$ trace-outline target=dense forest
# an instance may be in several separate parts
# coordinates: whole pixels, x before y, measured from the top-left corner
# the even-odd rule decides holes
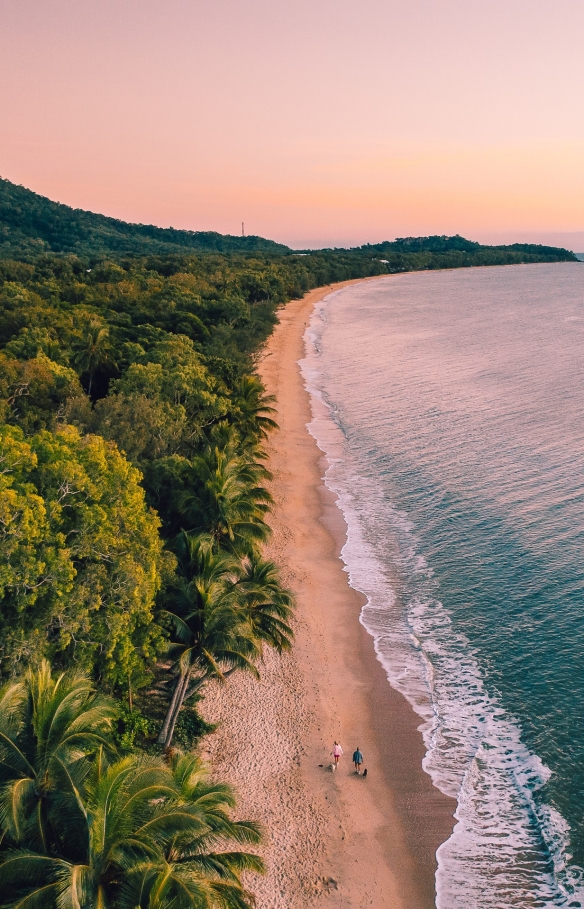
[[[197,757],[197,739],[208,730],[196,707],[211,678],[225,684],[234,672],[257,673],[265,646],[283,651],[291,647],[293,596],[281,583],[277,566],[262,556],[271,502],[263,443],[274,426],[271,403],[254,371],[254,357],[275,323],[277,306],[324,281],[375,273],[371,259],[232,256],[208,254],[103,260],[51,255],[0,262],[0,600],[0,887],[2,906],[61,907],[248,907],[254,900],[241,879],[243,871],[262,871],[262,861],[248,848],[260,839],[256,825],[232,818],[233,794],[211,778]]]
[[[277,566],[264,557],[271,502],[264,444],[274,425],[272,404],[253,369],[256,355],[275,324],[278,306],[314,287],[339,280],[417,268],[507,261],[556,261],[573,257],[565,251],[523,246],[496,252],[456,237],[397,241],[351,251],[336,250],[297,255],[268,241],[144,228],[65,208],[3,181],[0,206],[3,253],[0,263],[0,884],[1,907],[151,909],[252,906],[242,873],[263,871],[261,859],[248,849],[261,840],[257,824],[233,819],[234,798],[228,787],[212,779],[197,756],[197,740],[209,730],[196,709],[210,679],[226,684],[234,672],[258,673],[264,648],[286,651],[292,644],[293,596],[281,583]],[[208,243],[206,252],[183,248]]]

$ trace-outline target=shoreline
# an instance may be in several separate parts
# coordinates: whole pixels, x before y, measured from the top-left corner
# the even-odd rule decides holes
[[[264,853],[269,869],[265,879],[250,881],[259,909],[297,909],[333,898],[336,906],[353,909],[431,909],[435,904],[436,848],[451,835],[456,803],[438,791],[421,767],[425,750],[419,728],[420,720],[404,697],[391,687],[373,648],[373,640],[358,620],[365,598],[350,587],[339,555],[346,539],[346,526],[335,496],[322,482],[327,461],[306,426],[311,420],[310,399],[297,362],[304,357],[304,331],[315,304],[334,290],[375,277],[321,287],[281,308],[279,321],[259,360],[258,371],[269,393],[276,395],[276,419],[281,429],[270,436],[268,448],[275,506],[271,519],[274,534],[265,554],[279,563],[284,581],[297,595],[296,641],[291,655],[266,654],[260,682],[238,675],[227,685],[209,690],[201,711],[220,728],[204,743],[218,775],[239,790],[238,816],[258,818],[267,829]],[[358,745],[364,753],[367,779],[353,775],[351,753]],[[337,773],[328,771],[333,740],[341,740],[345,753]]]

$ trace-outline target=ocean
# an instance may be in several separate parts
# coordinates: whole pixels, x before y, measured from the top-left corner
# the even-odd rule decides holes
[[[316,308],[305,335],[306,356],[300,365],[314,405],[310,430],[327,456],[326,484],[336,493],[349,530],[342,555],[351,585],[368,597],[361,616],[391,685],[404,694],[419,715],[426,748],[424,768],[439,789],[458,800],[453,836],[438,849],[437,909],[584,906],[584,292],[584,265],[568,263],[483,268],[399,275],[353,285],[330,294]]]

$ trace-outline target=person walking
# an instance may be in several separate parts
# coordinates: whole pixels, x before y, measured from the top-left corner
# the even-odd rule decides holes
[[[363,755],[358,746],[353,755],[353,760],[355,768],[357,775],[360,775],[361,766],[364,760]]]
[[[332,754],[333,754],[335,770],[338,767],[339,759],[343,754],[343,749],[339,742],[335,741],[333,746],[333,750]]]

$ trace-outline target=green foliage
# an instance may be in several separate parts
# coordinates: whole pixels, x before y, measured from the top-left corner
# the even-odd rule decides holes
[[[65,407],[75,401],[78,407],[85,407],[85,398],[78,378],[73,370],[52,360],[44,352],[34,353],[33,358],[23,360],[0,354],[0,420],[21,427],[27,435],[42,429],[54,430],[64,414]]]
[[[283,648],[290,632],[284,617],[278,629],[244,591],[243,575],[270,532],[266,520],[271,501],[261,443],[274,425],[271,403],[253,369],[253,355],[274,324],[277,306],[321,280],[321,266],[301,257],[175,256],[89,261],[72,256],[38,256],[30,262],[0,261],[0,405],[4,422],[0,438],[15,450],[2,480],[7,536],[12,548],[2,589],[0,670],[6,675],[46,654],[58,666],[82,666],[129,699],[145,682],[169,636],[177,654],[182,646],[190,690],[183,690],[172,718],[173,730],[185,699],[195,697],[193,685],[213,676],[224,679],[237,668],[254,669],[264,643]],[[192,565],[173,574],[173,552],[180,556],[184,529],[208,541],[223,574],[205,593],[204,569]],[[180,596],[193,605],[191,660],[163,611],[178,621]],[[117,740],[130,749],[148,738],[140,715],[135,711],[121,716]],[[205,727],[188,704],[178,724],[179,741],[191,741],[204,732]],[[337,277],[371,273],[371,262],[356,259],[342,263]],[[148,510],[146,503],[157,510],[161,523]]]
[[[53,677],[47,663],[35,672],[29,671],[21,682],[10,683],[0,690],[0,889],[3,907],[33,906],[39,909],[61,909],[64,905],[95,909],[244,909],[254,903],[242,882],[242,873],[264,871],[262,860],[244,848],[259,841],[260,833],[256,824],[231,819],[234,797],[228,786],[211,782],[200,760],[193,755],[176,755],[168,762],[143,755],[115,756],[111,731],[115,712],[112,704],[97,694],[88,679],[80,675]]]
[[[576,261],[576,256],[566,249],[532,244],[514,244],[506,246],[485,246],[456,235],[452,237],[438,236],[411,238],[401,238],[391,242],[387,241],[379,244],[368,244],[352,251],[356,254],[369,256],[373,254],[383,257],[389,272],[414,270],[514,264],[532,262],[545,262]]]
[[[135,707],[131,709],[125,705],[120,705],[113,735],[116,746],[123,752],[131,752],[139,748],[147,747],[149,739],[153,738],[157,731],[155,722],[141,711]]]
[[[141,679],[161,647],[161,630],[153,621],[153,604],[161,582],[164,561],[157,517],[147,509],[139,472],[126,461],[115,447],[96,435],[81,436],[74,427],[64,427],[53,433],[45,430],[26,438],[19,428],[0,425],[0,533],[4,557],[0,570],[0,615],[1,659],[4,672],[14,671],[19,662],[28,663],[46,654],[60,663],[74,663],[104,676],[112,685],[123,683],[130,673]]]
[[[267,439],[269,433],[278,427],[271,415],[275,413],[275,409],[271,406],[275,401],[275,397],[266,395],[258,375],[243,376],[234,386],[233,403],[230,419],[236,426],[239,434],[241,451],[248,451],[250,446],[255,446],[259,440]]]
[[[82,374],[87,374],[88,380],[88,395],[91,396],[93,381],[97,369],[113,363],[108,339],[109,329],[96,318],[89,322],[82,337],[76,342],[72,362],[81,369]]]
[[[238,450],[236,434],[222,434],[224,438],[213,438],[211,444],[199,455],[193,459],[182,475],[185,491],[179,501],[184,524],[196,534],[209,534],[217,546],[238,553],[246,554],[268,539],[269,529],[264,519],[273,500],[263,483],[271,477],[261,461],[254,458],[254,449]]]
[[[47,844],[51,851],[58,852],[67,834],[62,822],[74,824],[82,821],[83,808],[79,803],[79,793],[90,772],[90,759],[101,749],[112,751],[111,732],[115,715],[113,703],[96,692],[88,679],[81,675],[53,675],[48,664],[44,661],[36,671],[28,670],[21,680],[6,684],[0,691],[0,844],[16,847],[27,845],[35,850]]]
[[[182,750],[191,750],[195,748],[202,737],[211,733],[216,729],[215,725],[207,722],[203,719],[194,706],[185,704],[177,720],[174,737],[175,742]]]
[[[227,390],[222,382],[211,375],[191,340],[181,335],[153,344],[148,354],[143,354],[138,362],[132,363],[121,378],[111,383],[109,395],[98,402],[93,413],[86,423],[86,427],[108,439],[114,440],[133,462],[141,465],[174,453],[192,455],[200,445],[206,428],[226,416],[231,406]]]
[[[170,746],[182,706],[212,678],[224,683],[235,670],[243,670],[259,676],[257,668],[264,644],[281,652],[290,648],[293,636],[290,623],[293,607],[293,596],[282,586],[276,566],[262,559],[253,547],[228,551],[211,535],[191,535],[183,532],[176,541],[177,581],[166,591],[165,606],[174,626],[174,636],[169,651],[176,661],[178,670],[174,693],[158,740],[160,745]]]

